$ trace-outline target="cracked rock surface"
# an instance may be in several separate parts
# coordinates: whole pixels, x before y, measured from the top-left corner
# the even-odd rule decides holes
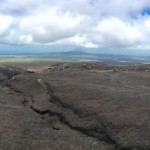
[[[109,66],[96,63],[74,63],[63,63],[50,66],[39,73],[32,73],[17,69],[18,68],[10,68],[6,67],[0,68],[0,146],[0,150],[149,150],[150,148],[150,71],[136,70],[132,67]]]

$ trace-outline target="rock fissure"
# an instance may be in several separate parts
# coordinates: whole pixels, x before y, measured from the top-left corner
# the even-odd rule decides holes
[[[132,150],[136,149],[141,150],[150,150],[146,148],[145,149],[141,148],[140,149],[135,147],[122,148],[122,146],[118,144],[118,142],[112,139],[107,133],[105,129],[105,125],[101,125],[104,126],[100,129],[89,129],[89,130],[79,127],[71,125],[63,115],[59,113],[55,113],[50,111],[50,110],[44,112],[40,112],[36,110],[35,111],[37,112],[41,114],[41,115],[47,113],[49,114],[58,116],[61,122],[65,124],[72,129],[82,133],[83,134],[90,137],[95,138],[101,141],[103,141],[109,144],[115,145],[115,149],[118,150]],[[46,82],[44,82],[48,93],[51,97],[52,98],[50,102],[52,102],[57,105],[58,105],[63,108],[66,109],[71,109],[75,115],[78,115],[78,111],[76,111],[76,109],[64,103],[63,102],[60,98],[56,96],[50,84]],[[103,124],[102,121],[101,124]]]
[[[36,109],[32,106],[30,106],[31,109],[37,113],[41,115],[43,115],[47,114],[51,117],[52,116],[57,116],[59,118],[60,122],[66,125],[73,130],[75,130],[89,137],[96,138],[96,139],[113,145],[116,143],[113,141],[108,137],[106,137],[108,135],[100,135],[99,133],[99,136],[97,132],[96,134],[96,129],[90,130],[86,130],[86,129],[74,126],[73,126],[70,124],[69,123],[63,115],[59,113],[55,113],[50,111],[50,110],[41,111],[37,109]],[[100,136],[105,136],[105,138],[106,139],[102,139],[102,137]]]
[[[48,114],[49,117],[56,116],[58,117],[61,123],[67,126],[71,129],[81,133],[85,135],[86,136],[97,139],[97,140],[105,142],[110,145],[113,145],[115,148],[115,150],[135,150],[133,149],[142,150],[149,150],[149,148],[141,148],[141,149],[134,147],[123,148],[114,140],[109,136],[106,131],[104,126],[101,128],[86,129],[79,126],[75,126],[69,122],[68,121],[66,118],[67,117],[62,114],[64,113],[62,113],[51,111],[51,108],[50,108],[46,110],[41,110],[34,107],[33,105],[36,100],[33,99],[35,98],[31,95],[28,95],[20,91],[15,89],[9,85],[10,90],[13,90],[13,92],[20,94],[26,99],[26,97],[30,97],[30,101],[26,101],[26,100],[22,102],[25,107],[27,102],[27,106],[28,106],[35,112],[41,115],[42,116]],[[75,109],[64,103],[63,103],[61,99],[57,97],[52,89],[52,88],[49,83],[45,82],[44,83],[44,84],[47,90],[47,92],[50,96],[51,97],[50,102],[51,104],[51,102],[59,107],[60,107],[64,110],[68,110],[68,109],[72,111],[73,113],[79,117],[77,112],[76,109]],[[54,130],[58,130],[58,129],[53,127]],[[29,103],[31,104],[28,104]]]

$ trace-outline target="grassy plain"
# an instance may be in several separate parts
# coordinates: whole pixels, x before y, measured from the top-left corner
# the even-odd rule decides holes
[[[116,55],[92,54],[87,53],[83,54],[77,53],[48,53],[46,54],[27,54],[9,55],[0,55],[0,63],[3,64],[33,64],[37,63],[44,64],[62,62],[97,62],[109,64],[124,64],[122,65],[129,64],[149,64],[150,62],[150,57],[140,57],[130,56]]]

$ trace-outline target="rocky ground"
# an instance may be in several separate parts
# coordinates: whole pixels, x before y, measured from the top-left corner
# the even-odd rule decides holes
[[[61,64],[50,65],[40,69],[35,69],[31,67],[26,69],[21,69],[14,66],[0,66],[0,150],[150,150],[150,65],[136,66],[114,66],[95,63],[59,63]]]

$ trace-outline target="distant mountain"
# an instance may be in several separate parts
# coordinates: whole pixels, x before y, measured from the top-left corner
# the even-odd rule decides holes
[[[74,50],[65,52],[61,52],[61,54],[68,55],[90,55],[90,54],[80,49],[76,49]]]

